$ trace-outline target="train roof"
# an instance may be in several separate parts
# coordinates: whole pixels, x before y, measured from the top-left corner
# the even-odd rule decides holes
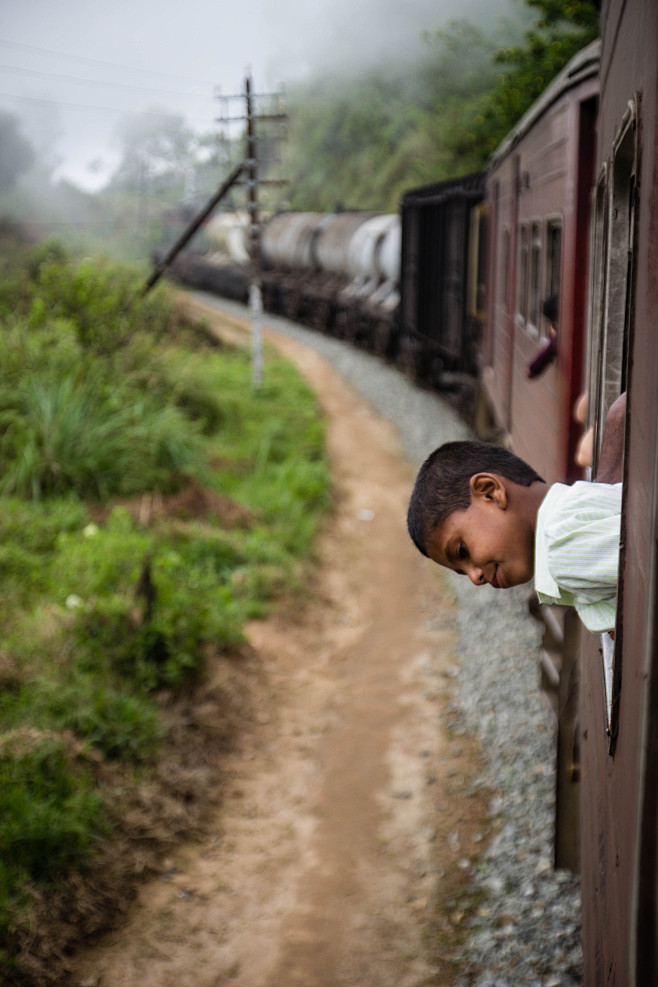
[[[555,102],[567,91],[594,75],[598,75],[601,49],[601,42],[597,39],[576,54],[555,78],[521,118],[490,157],[487,170],[492,171],[498,164],[514,147],[519,141],[537,122],[548,109]]]
[[[421,202],[425,204],[436,203],[461,196],[476,199],[482,199],[484,192],[485,172],[476,172],[459,177],[413,189],[404,194],[402,198],[402,205],[412,204],[416,202]]]

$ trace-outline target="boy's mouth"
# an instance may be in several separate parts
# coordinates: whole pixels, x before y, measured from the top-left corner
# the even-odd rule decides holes
[[[505,589],[505,584],[498,564],[497,564],[491,581],[491,585],[495,588]]]

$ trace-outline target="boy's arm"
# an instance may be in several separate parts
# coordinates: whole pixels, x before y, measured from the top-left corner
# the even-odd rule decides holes
[[[603,433],[595,482],[616,484],[622,481],[626,407],[626,393],[623,393],[611,406],[606,416]]]

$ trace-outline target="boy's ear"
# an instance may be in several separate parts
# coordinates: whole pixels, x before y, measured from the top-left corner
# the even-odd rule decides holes
[[[500,508],[505,510],[507,506],[507,490],[503,479],[498,475],[491,473],[479,473],[472,476],[469,483],[472,497],[475,499],[479,498],[487,502],[491,502]]]

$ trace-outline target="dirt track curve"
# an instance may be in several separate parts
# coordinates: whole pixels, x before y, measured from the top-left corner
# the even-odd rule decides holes
[[[448,709],[451,677],[455,666],[453,616],[438,570],[417,554],[406,534],[404,518],[413,472],[400,453],[395,432],[317,354],[283,336],[269,332],[270,341],[298,365],[315,390],[329,421],[328,440],[336,493],[336,511],[320,541],[318,573],[302,609],[286,610],[249,628],[250,640],[262,659],[263,673],[255,699],[258,715],[227,763],[227,797],[205,841],[181,847],[168,863],[165,875],[144,885],[124,927],[81,955],[73,984],[94,987],[412,987],[452,984],[455,970],[450,961],[464,916],[460,893],[487,826],[482,798],[468,797],[468,783],[477,759],[467,739],[449,736]]]

